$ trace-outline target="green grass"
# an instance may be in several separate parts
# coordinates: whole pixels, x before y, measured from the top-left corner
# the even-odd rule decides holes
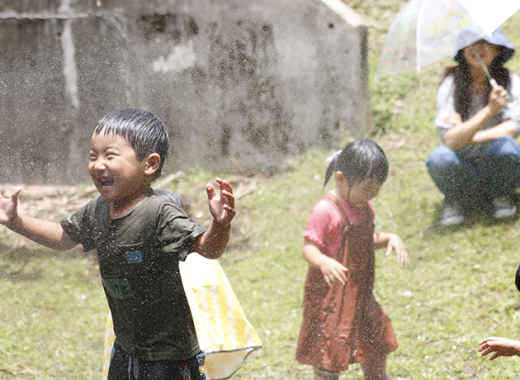
[[[410,74],[370,81],[375,138],[387,152],[391,166],[389,179],[374,202],[379,230],[397,232],[406,243],[411,257],[411,265],[405,270],[399,269],[394,256],[386,257],[381,250],[377,256],[375,294],[392,320],[400,346],[389,358],[388,366],[390,374],[420,379],[515,379],[518,358],[506,358],[491,362],[480,357],[476,350],[479,340],[490,335],[518,337],[520,330],[520,295],[513,286],[514,272],[520,261],[517,245],[520,240],[520,223],[518,219],[497,223],[477,214],[469,223],[458,228],[446,230],[437,227],[442,198],[429,178],[424,166],[425,159],[439,141],[433,125],[435,92],[442,68],[448,60],[418,74]],[[312,205],[323,194],[322,180],[329,152],[314,150],[292,160],[289,171],[267,178],[258,177],[255,192],[239,200],[235,228],[239,232],[234,237],[247,237],[241,244],[232,244],[221,262],[248,317],[263,339],[264,349],[252,354],[235,379],[311,379],[310,369],[295,362],[294,353],[300,323],[303,282],[307,268],[301,254],[303,230]],[[13,243],[12,235],[0,229],[0,379],[100,379],[106,306],[94,258],[77,251],[67,254]],[[357,1],[350,2],[359,12],[379,21],[380,29],[370,29],[370,66],[374,73],[385,29],[403,0],[382,0],[377,2]],[[200,199],[204,199],[203,185],[216,174],[200,170],[180,179],[174,188],[185,191],[196,186]],[[512,40],[520,45],[520,31],[515,27],[520,21],[520,15],[515,15],[503,28]],[[353,365],[341,379],[359,379],[361,375],[358,365]],[[520,59],[517,55],[507,66],[520,73]]]
[[[100,370],[103,340],[104,321],[106,317],[105,301],[96,267],[92,259],[72,253],[59,255],[49,250],[31,249],[11,249],[2,245],[0,260],[0,325],[0,379],[84,379],[97,378]]]

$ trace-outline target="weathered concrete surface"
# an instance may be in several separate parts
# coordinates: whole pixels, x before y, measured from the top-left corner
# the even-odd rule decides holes
[[[86,165],[90,132],[99,118],[108,111],[125,107],[145,108],[159,115],[168,125],[172,142],[171,157],[165,169],[170,171],[198,166],[248,173],[276,169],[288,155],[300,152],[312,145],[335,145],[339,130],[348,129],[355,135],[367,130],[369,123],[366,50],[366,29],[359,17],[338,0],[225,0],[150,0],[146,1],[92,0],[3,0],[0,6],[0,108],[3,116],[0,131],[1,182],[52,183],[87,180]]]

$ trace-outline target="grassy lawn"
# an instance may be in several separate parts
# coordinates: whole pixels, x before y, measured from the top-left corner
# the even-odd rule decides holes
[[[443,67],[449,60],[432,67],[420,75],[410,74],[378,80],[371,78],[371,97],[375,127],[373,136],[387,152],[391,166],[389,179],[374,202],[378,229],[398,233],[406,243],[411,257],[411,266],[403,270],[398,267],[394,256],[387,257],[379,250],[376,272],[376,296],[392,320],[400,346],[389,358],[389,372],[395,376],[406,376],[413,379],[517,379],[518,358],[505,358],[491,362],[480,357],[476,350],[479,340],[489,335],[515,337],[520,335],[520,295],[514,287],[514,273],[520,261],[517,244],[520,239],[520,222],[517,218],[497,224],[482,214],[477,214],[464,225],[454,229],[441,229],[437,225],[443,199],[428,177],[424,164],[428,155],[439,142],[433,125],[435,92]],[[301,305],[304,279],[307,268],[301,254],[303,230],[312,205],[324,194],[322,186],[326,157],[332,152],[315,150],[290,160],[290,170],[268,178],[256,177],[254,191],[240,200],[231,246],[221,262],[246,313],[263,340],[264,348],[253,354],[234,378],[243,380],[270,379],[311,379],[310,368],[295,363],[294,354],[301,317]],[[80,252],[58,253],[20,242],[4,229],[0,231],[0,379],[100,379],[106,306],[94,257]],[[396,11],[405,1],[392,0],[364,1],[346,1],[369,19],[378,21],[379,27],[370,29],[370,63],[374,72],[385,31]],[[217,174],[200,171],[181,178],[171,188],[190,195],[190,199],[204,203],[203,184]],[[519,13],[503,27],[515,44],[520,45]],[[362,371],[354,364],[342,379],[359,379]],[[516,55],[507,66],[520,74],[520,56]]]

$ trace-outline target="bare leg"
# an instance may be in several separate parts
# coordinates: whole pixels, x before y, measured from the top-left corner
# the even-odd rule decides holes
[[[314,379],[317,380],[339,380],[339,373],[337,372],[333,372],[322,369],[321,369],[314,367]]]

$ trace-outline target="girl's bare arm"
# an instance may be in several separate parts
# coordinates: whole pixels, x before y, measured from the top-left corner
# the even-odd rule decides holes
[[[327,284],[330,286],[337,281],[344,285],[347,281],[347,275],[348,269],[335,259],[322,253],[318,247],[308,240],[305,240],[303,251],[304,259],[312,266],[319,268]]]

